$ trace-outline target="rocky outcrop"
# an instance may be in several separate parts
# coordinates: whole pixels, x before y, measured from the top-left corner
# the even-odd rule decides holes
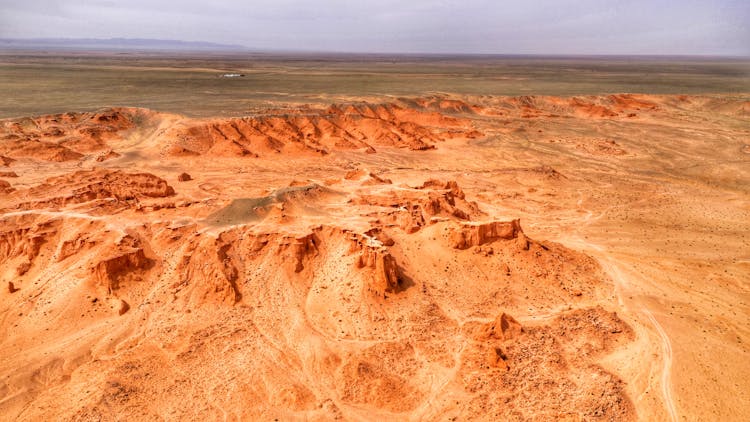
[[[520,336],[524,334],[524,329],[518,321],[507,313],[503,312],[491,322],[473,327],[472,339],[477,342],[482,342],[485,356],[485,364],[490,368],[501,368],[506,371],[510,370],[510,364],[505,343],[513,340],[517,341]]]
[[[181,258],[176,268],[178,279],[173,285],[176,294],[185,290],[192,307],[199,306],[208,303],[219,303],[234,304],[241,300],[242,294],[239,286],[244,278],[244,264],[248,258],[265,247],[268,242],[267,236],[256,236],[234,230],[230,230],[221,233],[215,237],[192,235],[181,251]]]
[[[515,338],[522,334],[524,330],[520,323],[513,317],[503,312],[504,313],[499,314],[494,321],[483,326],[481,331],[477,334],[477,338],[484,339],[507,340]]]
[[[15,190],[10,183],[4,180],[0,180],[0,193],[7,194],[12,192]]]
[[[91,237],[92,233],[75,233],[73,237],[65,240],[61,241],[60,246],[57,252],[57,261],[60,262],[83,251],[93,248],[98,243]]]
[[[385,246],[394,246],[395,242],[392,237],[389,236],[383,229],[378,227],[374,227],[364,232],[364,234],[376,240]]]
[[[143,274],[154,266],[154,261],[145,255],[143,248],[139,247],[130,247],[126,246],[117,249],[107,258],[96,263],[92,269],[92,273],[97,286],[105,288],[107,294],[113,294],[124,285],[131,282],[143,281]]]
[[[384,248],[364,247],[357,261],[357,267],[370,269],[373,273],[373,277],[370,282],[366,287],[367,291],[376,297],[385,298],[387,293],[396,293],[400,286],[399,272],[397,264],[392,255]]]
[[[374,173],[365,171],[363,170],[358,169],[347,172],[344,178],[346,180],[359,180],[362,186],[370,186],[386,184],[393,184],[392,180],[385,178],[379,176]]]
[[[316,233],[311,233],[301,237],[296,237],[289,245],[281,245],[283,250],[286,246],[290,249],[294,265],[294,271],[297,273],[301,272],[305,267],[305,262],[318,253],[318,249],[317,245],[320,243],[320,239],[316,235]]]
[[[413,233],[418,231],[423,227],[442,218],[465,220],[470,220],[482,213],[475,202],[465,201],[465,195],[454,181],[444,182],[432,180],[419,187],[412,190],[402,189],[388,191],[374,195],[363,194],[351,200],[355,204],[376,206],[387,208],[387,211],[379,212],[375,224],[396,225],[408,233]]]
[[[114,159],[121,157],[121,154],[118,153],[112,150],[110,150],[97,156],[96,161],[98,162],[102,162]]]
[[[454,197],[464,200],[465,198],[465,194],[460,188],[457,182],[452,180],[448,181],[444,181],[436,179],[431,179],[424,182],[418,189],[422,189],[445,190],[449,191]]]
[[[38,256],[43,245],[48,242],[51,237],[55,236],[60,226],[60,220],[38,222],[32,217],[22,216],[0,220],[0,264],[11,262],[17,263],[16,275],[21,276],[27,273]]]
[[[451,246],[456,249],[467,249],[474,246],[479,246],[499,240],[509,240],[516,239],[520,247],[528,249],[528,242],[520,226],[520,220],[513,220],[511,221],[496,221],[480,223],[478,222],[470,222],[460,223],[458,226],[452,227],[449,236]]]

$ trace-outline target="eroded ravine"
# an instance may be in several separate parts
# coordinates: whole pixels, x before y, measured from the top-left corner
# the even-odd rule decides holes
[[[29,126],[6,120],[0,151],[19,178],[8,177],[0,203],[0,280],[9,287],[2,293],[2,411],[24,421],[52,417],[114,419],[117,414],[134,418],[281,419],[533,418],[603,420],[675,418],[684,414],[674,382],[671,330],[658,322],[648,286],[606,240],[589,238],[614,216],[672,198],[664,192],[609,201],[595,196],[623,185],[617,179],[631,163],[645,160],[651,147],[644,143],[570,135],[571,120],[581,125],[606,123],[610,129],[637,127],[639,119],[670,122],[672,106],[686,102],[675,97],[611,96],[573,99],[538,98],[426,99],[390,104],[341,106],[236,119],[189,119],[136,110],[38,118]],[[584,166],[594,170],[564,168],[566,158]],[[633,177],[633,184],[649,181],[645,170]],[[633,359],[653,351],[660,359]],[[661,400],[645,398],[658,390]]]

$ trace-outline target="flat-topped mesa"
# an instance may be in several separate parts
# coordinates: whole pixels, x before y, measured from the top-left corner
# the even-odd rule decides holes
[[[98,112],[68,113],[13,119],[0,120],[0,155],[16,158],[29,158],[53,162],[60,162],[80,159],[86,154],[107,148],[107,142],[122,139],[124,132],[136,126],[149,112],[145,110],[129,108],[114,108]]]
[[[71,204],[77,204],[100,199],[112,199],[119,201],[139,200],[149,198],[162,198],[174,195],[174,189],[164,180],[149,173],[130,173],[101,169],[95,169],[90,171],[81,171],[50,178],[42,184],[20,192],[17,197],[24,201],[16,204],[14,208],[21,209],[61,208]]]
[[[519,246],[523,249],[528,249],[528,241],[521,228],[519,219],[508,221],[474,222],[463,222],[456,226],[452,227],[449,237],[451,246],[456,249],[467,249],[474,246],[478,246],[500,240],[511,240],[516,239]]]
[[[636,117],[638,112],[645,111],[652,112],[659,109],[659,105],[652,96],[633,94],[615,94],[604,96],[600,95],[567,97],[541,96],[495,97],[483,102],[484,108],[476,110],[479,114],[494,115],[516,115],[522,118],[550,118],[569,117],[603,119],[624,118]]]
[[[447,98],[442,96],[431,96],[427,97],[422,97],[411,100],[419,107],[427,109],[436,110],[442,112],[473,114],[483,110],[483,107],[477,104],[470,104],[465,101],[458,99]]]
[[[93,195],[97,197],[112,197],[118,200],[126,200],[144,198],[160,198],[174,195],[175,191],[166,181],[150,173],[127,173],[119,171],[103,172],[99,180],[94,179],[91,183],[78,191],[88,195]]]
[[[402,101],[401,104],[397,103],[381,103],[373,104],[369,103],[335,104],[326,109],[328,114],[342,116],[354,119],[374,119],[392,122],[416,124],[420,126],[424,126],[444,128],[463,128],[467,120],[442,114],[436,109],[430,110],[424,107],[412,107],[416,103],[408,104]]]

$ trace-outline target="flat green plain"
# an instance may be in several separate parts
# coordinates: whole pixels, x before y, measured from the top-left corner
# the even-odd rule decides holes
[[[142,107],[196,117],[239,115],[248,114],[257,109],[285,104],[343,102],[361,99],[422,96],[444,93],[463,95],[550,95],[565,96],[616,93],[681,94],[708,94],[750,92],[750,59],[729,58],[600,57],[422,56],[305,55],[243,54],[226,55],[210,54],[105,53],[99,52],[68,53],[5,51],[0,53],[0,118],[15,117],[72,111],[89,111],[111,106]],[[221,78],[222,74],[237,72],[245,76],[235,78]]]

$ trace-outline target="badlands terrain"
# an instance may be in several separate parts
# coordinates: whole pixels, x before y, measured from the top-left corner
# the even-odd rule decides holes
[[[195,116],[143,108],[121,107],[5,118],[0,123],[0,412],[3,420],[724,420],[744,420],[750,412],[750,187],[750,98],[749,94],[509,96],[462,93],[301,104],[279,102],[232,116]]]

